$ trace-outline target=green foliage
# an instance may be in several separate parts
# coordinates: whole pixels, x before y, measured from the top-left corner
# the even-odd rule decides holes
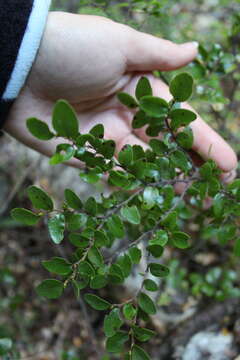
[[[150,359],[149,355],[134,342],[148,342],[155,334],[152,330],[139,326],[141,318],[147,323],[149,316],[156,314],[160,302],[153,300],[153,295],[159,291],[159,279],[163,285],[168,283],[174,286],[184,286],[195,296],[206,296],[221,300],[231,296],[240,296],[234,284],[235,275],[218,268],[201,275],[194,273],[188,275],[182,269],[178,272],[176,263],[166,260],[165,251],[166,247],[171,250],[173,258],[177,252],[187,254],[194,244],[188,233],[187,222],[190,218],[195,225],[204,227],[204,218],[208,224],[205,236],[214,233],[221,246],[231,242],[235,256],[240,256],[239,224],[240,206],[240,185],[239,178],[226,187],[220,180],[220,171],[211,159],[199,166],[192,159],[190,150],[194,140],[191,124],[196,118],[196,113],[184,108],[182,103],[192,95],[193,79],[189,73],[182,73],[173,78],[170,83],[170,91],[173,97],[168,101],[153,95],[151,84],[145,76],[138,81],[135,93],[136,98],[126,93],[119,93],[118,97],[123,106],[134,110],[132,126],[136,129],[142,129],[150,139],[147,151],[138,145],[125,145],[116,156],[116,143],[112,140],[104,140],[104,125],[96,125],[86,134],[79,133],[78,120],[71,106],[65,100],[58,101],[53,111],[52,124],[55,134],[50,131],[47,125],[36,119],[29,119],[26,124],[34,137],[44,140],[59,137],[68,141],[57,146],[56,151],[50,161],[53,165],[73,158],[82,162],[84,167],[79,176],[89,184],[96,183],[103,177],[108,176],[108,183],[119,188],[106,197],[102,195],[96,199],[91,196],[84,202],[70,189],[65,190],[62,205],[56,210],[50,195],[34,185],[28,188],[28,196],[34,208],[40,212],[17,208],[11,211],[13,218],[25,225],[35,225],[43,218],[47,218],[48,227],[51,240],[56,244],[60,244],[63,240],[73,248],[73,254],[67,259],[58,256],[42,262],[43,267],[58,279],[45,279],[36,289],[38,294],[49,299],[59,298],[65,289],[72,286],[77,297],[84,291],[83,299],[93,310],[106,312],[103,327],[106,338],[106,352],[119,354],[127,359],[136,360]],[[148,264],[142,274],[142,284],[135,297],[117,305],[97,295],[97,290],[112,286],[122,285],[141,261]],[[175,194],[174,187],[177,183],[184,185],[185,189],[181,195]],[[204,212],[204,203],[207,196],[213,197],[211,206]],[[109,248],[117,249],[111,256],[107,255]],[[100,290],[101,296],[105,296],[104,290]]]

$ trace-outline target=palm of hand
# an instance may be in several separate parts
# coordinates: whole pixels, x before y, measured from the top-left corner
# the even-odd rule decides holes
[[[166,69],[180,66],[190,61],[194,56],[194,52],[184,59],[176,60],[176,66],[168,63],[164,51],[169,42],[162,42],[163,52],[160,59],[144,59],[144,54],[137,52],[136,44],[133,40],[137,33],[133,30],[120,24],[115,23],[104,18],[63,14],[53,14],[48,24],[38,56],[27,82],[12,110],[6,126],[7,131],[20,141],[46,155],[51,156],[60,140],[56,139],[46,143],[33,138],[26,128],[26,119],[33,116],[51,124],[51,114],[55,101],[60,98],[68,100],[76,110],[80,123],[81,132],[85,132],[98,123],[102,123],[105,128],[105,137],[115,140],[118,151],[125,144],[139,144],[146,147],[147,137],[142,129],[133,133],[131,126],[132,112],[121,105],[117,99],[116,94],[120,91],[134,94],[135,86],[143,71],[149,78],[153,88],[154,95],[169,99],[171,98],[167,86],[151,75],[151,70],[158,68]],[[223,170],[228,171],[235,167],[236,159],[232,149],[199,117],[192,125],[195,136],[194,149],[206,158],[211,146],[211,156]],[[226,151],[227,162],[218,155]],[[139,38],[139,42],[144,41],[144,39]],[[154,38],[149,36],[148,41]],[[156,61],[160,64],[157,68]]]

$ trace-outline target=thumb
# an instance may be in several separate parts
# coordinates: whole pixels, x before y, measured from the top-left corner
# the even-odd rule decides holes
[[[178,45],[170,41],[158,38],[154,36],[137,31],[130,28],[128,36],[127,45],[125,49],[127,60],[127,71],[145,71],[162,70],[162,71],[173,70],[185,66],[195,58],[198,52],[198,42],[190,42]]]

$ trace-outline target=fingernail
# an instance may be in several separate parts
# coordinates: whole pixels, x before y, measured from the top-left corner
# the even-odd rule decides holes
[[[198,50],[199,44],[197,41],[193,41],[192,43]]]
[[[236,171],[234,170],[223,174],[222,175],[222,180],[224,183],[228,183],[232,181],[235,177],[236,175]]]

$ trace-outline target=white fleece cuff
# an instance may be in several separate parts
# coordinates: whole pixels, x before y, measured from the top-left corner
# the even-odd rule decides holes
[[[24,84],[34,61],[39,48],[46,22],[51,0],[34,0],[33,7],[31,12],[26,30],[22,41],[14,68],[9,81],[6,87],[5,91],[3,95],[3,100],[7,101],[15,99],[18,95]]]

